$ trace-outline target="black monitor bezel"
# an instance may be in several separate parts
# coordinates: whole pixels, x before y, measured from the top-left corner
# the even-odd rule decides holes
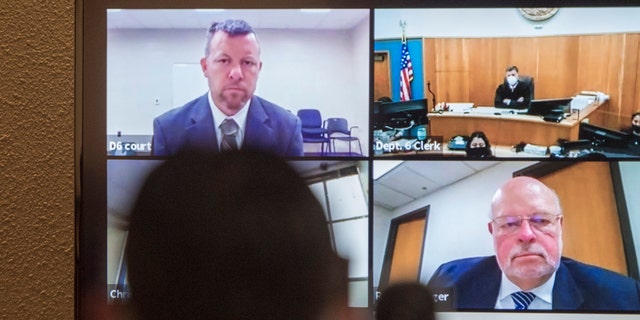
[[[76,300],[75,312],[78,319],[92,319],[94,310],[89,304],[105,302],[90,296],[95,290],[107,285],[104,269],[106,264],[106,183],[107,179],[106,170],[107,155],[105,151],[106,139],[106,79],[100,75],[106,75],[106,8],[134,8],[138,9],[165,8],[185,8],[203,7],[204,1],[187,0],[180,2],[169,0],[106,0],[108,1],[78,1],[77,48],[76,110],[77,120],[76,140],[78,184],[76,191],[76,282],[75,294]],[[321,6],[341,8],[383,8],[416,6],[421,7],[450,7],[453,3],[439,0],[427,3],[420,1],[409,2],[398,5],[390,1],[381,0],[373,1],[344,1],[330,0],[319,3],[309,0],[297,0],[300,7],[315,8]],[[516,6],[515,2],[500,3],[492,2],[460,1],[461,6],[475,7]],[[277,0],[268,3],[256,2],[254,8],[282,8],[291,7],[291,1]],[[207,6],[239,8],[250,4],[230,0],[223,0]],[[611,6],[616,5],[607,1],[581,1],[573,3],[556,3],[565,6],[575,5],[580,6],[590,5]],[[374,162],[373,152],[369,152],[368,162]],[[369,186],[369,197],[373,194],[371,180]],[[546,316],[550,313],[542,313]]]

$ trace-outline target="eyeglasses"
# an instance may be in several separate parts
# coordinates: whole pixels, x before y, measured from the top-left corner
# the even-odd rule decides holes
[[[492,219],[492,221],[499,229],[501,233],[512,233],[518,230],[522,224],[523,220],[527,220],[532,227],[538,230],[543,232],[551,230],[555,225],[556,221],[562,217],[562,215],[546,214],[536,214],[528,217],[518,216],[503,216]]]

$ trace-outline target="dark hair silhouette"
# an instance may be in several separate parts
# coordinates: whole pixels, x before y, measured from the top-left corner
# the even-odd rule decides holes
[[[514,65],[510,65],[512,66],[508,66],[505,71],[506,72],[512,71],[515,70],[517,72],[519,72],[518,67]]]
[[[322,208],[300,177],[282,160],[266,153],[251,151],[233,151],[214,155],[186,152],[168,160],[150,174],[143,186],[131,215],[130,230],[126,252],[129,265],[129,280],[132,296],[132,305],[139,319],[314,319],[334,303],[347,304],[347,263],[336,255],[331,246],[329,234]]]
[[[433,297],[429,289],[425,286],[417,282],[407,282],[405,283],[398,283],[390,286],[382,292],[380,297],[377,302],[375,312],[375,320],[434,320],[435,318]]]
[[[481,131],[475,131],[470,135],[466,145],[465,150],[468,157],[475,158],[490,158],[494,156],[492,152],[491,147],[489,140],[485,134]],[[485,143],[485,148],[471,148],[471,142],[474,138],[478,138],[482,139]]]
[[[253,29],[249,23],[243,20],[239,19],[228,19],[221,22],[213,22],[210,26],[207,32],[206,42],[205,47],[205,56],[209,56],[209,47],[211,40],[216,32],[222,31],[232,36],[246,35],[251,33],[255,34]]]
[[[632,122],[635,117],[639,117],[640,116],[640,112],[636,112],[631,115],[630,120],[631,120],[629,124],[621,127],[620,131],[630,134],[633,134],[634,132],[634,128]],[[629,137],[632,138],[634,137]]]

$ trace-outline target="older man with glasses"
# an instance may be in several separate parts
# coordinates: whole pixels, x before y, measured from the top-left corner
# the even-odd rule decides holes
[[[559,198],[555,192],[538,180],[528,177],[515,177],[504,184],[495,192],[491,205],[491,221],[487,224],[494,241],[495,256],[470,258],[451,261],[440,266],[429,281],[429,285],[435,293],[445,290],[451,293],[452,304],[455,309],[569,310],[601,311],[640,310],[640,283],[630,278],[598,267],[585,264],[562,256],[562,234],[563,216]]]

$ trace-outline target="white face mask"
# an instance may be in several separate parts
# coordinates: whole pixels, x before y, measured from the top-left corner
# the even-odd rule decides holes
[[[508,76],[507,78],[507,82],[512,86],[516,84],[518,80],[519,79],[515,76]]]

